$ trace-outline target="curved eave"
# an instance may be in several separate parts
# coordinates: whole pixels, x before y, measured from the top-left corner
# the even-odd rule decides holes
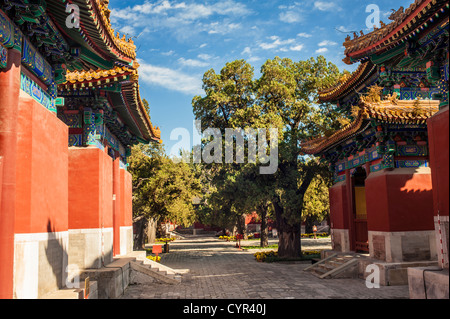
[[[383,123],[396,124],[413,124],[422,125],[426,124],[427,119],[434,115],[439,109],[440,100],[430,100],[420,101],[420,105],[415,105],[416,101],[412,100],[403,101],[397,100],[386,100],[378,103],[373,103],[362,101],[360,103],[358,113],[354,121],[345,127],[337,131],[328,137],[321,137],[301,142],[301,150],[303,154],[316,155],[340,143],[344,140],[357,133],[363,126],[364,121],[373,119]]]
[[[103,83],[108,80],[114,82],[120,82],[119,78],[120,79],[135,73],[135,70],[125,67],[116,67],[109,70],[93,70],[85,71],[77,72],[79,71],[71,72],[67,72],[65,76],[66,82],[62,83],[60,86],[64,88],[66,85],[81,84],[79,85],[85,84],[81,87],[88,86],[94,86]]]
[[[137,129],[136,133],[139,132],[142,139],[147,142],[154,141],[161,142],[161,134],[159,128],[155,128],[152,124],[140,96],[138,81],[134,82],[131,82],[122,86],[122,94],[124,99],[125,105],[132,119],[135,124]]]
[[[355,120],[351,123],[345,127],[337,131],[328,137],[321,137],[307,141],[301,143],[301,153],[311,155],[316,155],[322,152],[326,149],[338,143],[344,139],[354,134],[361,128],[364,121],[364,117],[361,109]]]
[[[114,31],[111,26],[109,20],[105,15],[104,10],[98,0],[69,0],[68,3],[77,5],[80,9],[80,28],[70,28],[66,27],[66,21],[68,14],[66,11],[66,6],[62,4],[60,0],[47,0],[47,11],[50,16],[63,34],[74,42],[74,45],[82,46],[103,59],[108,60],[116,61],[122,64],[130,64],[136,57],[136,47],[133,43],[120,38],[114,35]]]
[[[319,102],[327,102],[336,101],[344,97],[349,94],[349,92],[354,90],[354,88],[358,86],[365,81],[372,75],[377,72],[377,68],[374,64],[369,61],[362,63],[358,66],[357,70],[354,71],[349,78],[335,86],[327,89],[319,93]]]
[[[147,143],[151,141],[161,142],[161,134],[159,129],[153,126],[141,99],[139,89],[137,71],[133,69],[116,67],[110,70],[103,70],[80,72],[70,72],[66,74],[66,82],[58,86],[60,91],[84,90],[91,89],[101,90],[118,83],[121,91],[113,92],[107,91],[108,101],[112,108],[118,113],[121,120],[140,141]]]
[[[344,42],[346,58],[344,60],[345,63],[350,64],[363,60],[376,53],[380,53],[393,48],[406,39],[411,36],[426,23],[430,23],[430,19],[436,19],[436,14],[443,10],[447,10],[446,14],[448,18],[448,2],[444,0],[416,0],[398,19],[383,27],[356,39]]]

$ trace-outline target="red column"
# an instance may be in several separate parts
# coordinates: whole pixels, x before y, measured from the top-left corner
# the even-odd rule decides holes
[[[121,205],[120,182],[120,157],[117,157],[113,163],[113,200],[114,198],[113,205],[113,255],[115,256],[120,254],[120,240],[121,212]]]
[[[347,205],[347,213],[349,233],[349,242],[351,252],[356,250],[355,240],[354,221],[354,193],[353,186],[354,183],[349,169],[347,169],[345,173],[346,175],[346,183]]]
[[[433,190],[434,215],[449,216],[449,135],[449,107],[447,106],[434,115],[434,116],[427,120],[429,141],[430,164],[432,176]]]
[[[13,294],[14,239],[15,211],[16,172],[17,126],[20,85],[20,77],[21,53],[11,48],[8,52],[8,62],[7,67],[0,72],[0,157],[3,157],[3,175],[1,187],[0,214],[0,258],[1,262],[0,273],[0,299],[12,298]]]

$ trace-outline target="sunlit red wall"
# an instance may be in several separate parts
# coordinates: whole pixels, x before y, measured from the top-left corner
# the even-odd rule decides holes
[[[346,182],[341,182],[332,186],[329,190],[330,211],[330,215],[331,227],[335,229],[349,229],[348,222],[348,212],[347,199]]]
[[[448,106],[436,114],[427,121],[428,129],[430,160],[430,165],[432,172],[433,192],[434,214],[435,215],[439,214],[443,216],[449,216],[449,108]]]
[[[381,231],[392,232],[409,231],[434,230],[432,202],[433,203],[431,176],[429,170],[409,168],[398,168],[392,171],[381,171],[369,174],[365,182],[366,190],[367,222],[369,231]]]

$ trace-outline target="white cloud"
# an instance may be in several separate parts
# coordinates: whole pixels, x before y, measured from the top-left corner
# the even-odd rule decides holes
[[[251,53],[251,48],[249,47],[245,47],[241,54],[246,54],[250,55]]]
[[[295,2],[293,3],[295,4],[287,6],[285,5],[281,5],[277,8],[284,11],[279,14],[279,17],[280,21],[288,23],[298,23],[302,21],[303,21],[303,16],[304,12],[301,8],[301,3]]]
[[[174,50],[170,50],[170,51],[160,53],[163,55],[166,56],[171,56],[176,52]]]
[[[156,66],[139,61],[140,65],[139,70],[140,80],[150,85],[162,87],[172,91],[175,91],[191,95],[198,95],[203,93],[201,79],[201,75],[194,75],[188,74],[175,70],[169,68]]]
[[[203,61],[191,59],[180,58],[179,57],[178,62],[184,66],[193,67],[205,67],[209,65],[210,64]]]
[[[297,34],[298,37],[308,38],[312,37],[312,35],[304,32]]]
[[[248,57],[247,62],[257,62],[261,60],[261,58],[256,56],[253,56],[249,58]]]
[[[135,30],[134,27],[127,25],[123,27],[120,30],[121,33],[124,34],[132,35],[135,34]]]
[[[349,33],[352,31],[347,31],[350,29],[347,29],[347,28],[343,26],[340,26],[336,29],[339,31],[345,33]]]
[[[205,28],[208,30],[208,34],[225,34],[230,32],[236,29],[240,28],[241,25],[238,23],[225,23],[227,22],[221,23],[218,22],[214,22],[210,24]]]
[[[246,61],[251,63],[253,62],[257,62],[261,60],[261,58],[253,55],[253,50],[249,47],[248,46],[244,48],[244,49],[241,53],[241,55],[245,55],[249,57],[245,59],[247,60]]]
[[[290,50],[293,51],[300,51],[302,50],[304,46],[303,44],[301,44],[294,46],[290,47]]]
[[[185,8],[186,6],[184,2],[179,4],[172,5],[169,1],[165,0],[161,1],[156,2],[158,3],[150,3],[146,1],[144,4],[140,5],[136,5],[133,9],[135,11],[147,14],[150,13],[159,14],[165,11],[167,11],[171,9],[176,9]]]
[[[155,3],[152,3],[148,1],[141,5],[136,5],[130,9],[131,8],[126,9],[143,14],[151,14],[166,15],[171,11],[179,18],[185,20],[194,20],[208,17],[215,14],[228,16],[229,15],[234,15],[241,16],[250,13],[250,10],[243,4],[232,0],[228,0],[212,4],[203,4],[191,3],[187,4],[184,2],[176,3],[176,1],[160,0]]]
[[[252,12],[246,5],[234,0],[226,0],[214,3],[210,3],[206,2],[202,4],[191,2],[183,2],[180,0],[165,0],[151,1],[147,0],[142,4],[120,9],[111,9],[111,21],[114,27],[119,30],[125,26],[130,30],[147,27],[153,32],[157,32],[161,30],[170,30],[175,37],[181,40],[185,40],[200,33],[205,32],[212,34],[225,34],[236,30],[240,28],[241,24],[235,20],[251,13]],[[214,19],[215,22],[209,22]]]
[[[301,13],[293,11],[288,11],[279,14],[279,17],[282,22],[291,23],[297,23],[301,21],[302,19]]]
[[[317,50],[316,49],[315,53],[324,53],[328,51],[328,49],[326,48],[321,48]]]
[[[213,59],[213,56],[208,54],[202,53],[204,54],[200,54],[197,56],[200,60],[201,59],[205,61],[209,61],[209,60]]]
[[[264,42],[259,44],[259,47],[265,50],[275,50],[283,52],[294,51],[300,51],[304,48],[303,44],[296,43],[295,39],[289,39],[283,40],[279,38],[281,37],[273,35],[275,36],[271,36],[267,38],[273,41],[271,42]],[[248,47],[246,48],[245,48],[243,53],[248,53],[250,52],[250,48]]]
[[[318,44],[318,46],[328,46],[337,45],[337,43],[332,41],[326,40],[323,41]]]
[[[293,44],[295,41],[295,39],[292,39],[282,40],[277,36],[272,36],[268,38],[274,42],[268,43],[262,43],[258,45],[261,47],[261,48],[266,50],[275,49],[285,45]]]
[[[319,10],[322,11],[330,11],[334,10],[336,11],[340,11],[341,9],[340,7],[335,4],[337,3],[331,2],[318,1],[314,2],[314,7]]]

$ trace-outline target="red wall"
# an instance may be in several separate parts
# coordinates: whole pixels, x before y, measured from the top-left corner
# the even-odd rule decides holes
[[[122,198],[121,202],[122,206],[122,219],[121,226],[132,226],[132,175],[128,172],[121,168],[121,190]]]
[[[17,141],[17,165],[16,176],[17,180],[16,197],[16,214],[15,233],[34,233],[68,231],[68,149],[67,145],[68,137],[68,127],[53,114],[24,93],[22,93],[19,102],[19,111]]]
[[[369,231],[405,231],[434,230],[434,225],[433,220],[431,174],[421,174],[415,173],[415,169],[406,169],[398,168],[392,171],[381,171],[369,174],[365,182],[366,188],[367,222]]]
[[[13,292],[13,272],[14,250],[15,201],[16,183],[15,171],[16,173],[16,142],[18,109],[18,99],[20,88],[20,63],[21,55],[19,51],[10,48],[7,53],[7,65],[5,69],[0,70],[0,157],[3,157],[3,176],[0,186],[1,190],[0,209],[0,259],[2,263],[0,267],[0,298],[12,298]]]
[[[349,229],[348,222],[348,212],[347,199],[346,182],[341,182],[332,186],[329,190],[330,211],[330,215],[331,227],[335,229]]]
[[[446,107],[432,117],[427,121],[428,129],[430,166],[432,172],[434,215],[437,215],[439,209],[439,214],[447,216],[449,215],[449,108]]]
[[[81,229],[96,228],[109,227],[113,227],[113,217],[112,212],[113,208],[112,197],[112,192],[113,188],[112,181],[112,160],[106,153],[95,147],[90,148],[75,148],[71,147],[69,150],[69,229]]]
[[[119,158],[116,158],[113,163],[113,194],[115,195],[115,199],[113,202],[113,216],[114,238],[114,243],[113,247],[114,251],[114,255],[120,254],[120,229],[122,217],[121,203],[122,201],[122,194],[120,176],[120,162]]]

